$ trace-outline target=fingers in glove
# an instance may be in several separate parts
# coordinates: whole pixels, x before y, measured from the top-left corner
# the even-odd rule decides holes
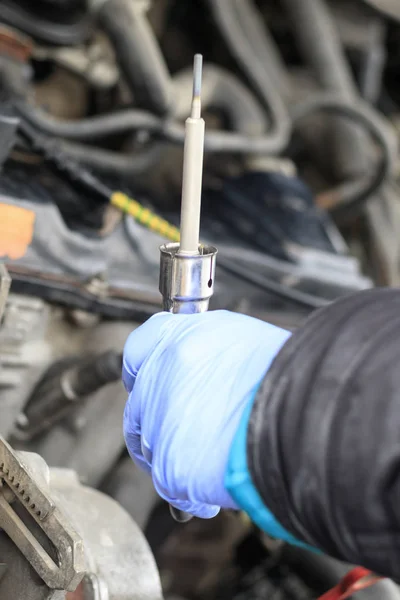
[[[122,379],[127,392],[131,393],[138,372],[143,363],[162,337],[164,331],[167,325],[173,317],[172,313],[162,312],[154,315],[142,325],[132,332],[128,338],[124,348],[123,359]]]

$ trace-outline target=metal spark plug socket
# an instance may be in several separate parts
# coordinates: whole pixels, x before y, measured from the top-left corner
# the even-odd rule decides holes
[[[199,245],[199,254],[179,254],[180,243],[168,243],[160,247],[160,272],[159,289],[163,297],[163,308],[166,312],[189,314],[205,312],[208,310],[209,301],[214,291],[215,270],[217,250],[214,246]]]

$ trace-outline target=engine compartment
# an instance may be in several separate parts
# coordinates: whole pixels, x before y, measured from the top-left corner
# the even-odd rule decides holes
[[[160,309],[158,248],[166,238],[150,228],[151,214],[169,222],[172,231],[179,221],[183,138],[191,91],[191,63],[194,52],[204,53],[203,100],[206,129],[201,239],[218,245],[217,280],[211,306],[249,314],[291,329],[298,327],[310,312],[343,295],[377,285],[400,284],[399,162],[398,158],[400,25],[395,2],[375,0],[156,0],[2,0],[0,10],[0,258],[13,280],[0,328],[0,437],[15,450],[34,479],[44,482],[81,537],[89,564],[77,591],[50,589],[4,531],[0,535],[6,566],[0,573],[0,596],[8,599],[131,600],[138,598],[180,600],[311,599],[335,584],[347,567],[323,557],[317,558],[266,538],[241,515],[225,513],[211,522],[194,521],[182,527],[169,520],[168,507],[159,501],[148,478],[134,467],[126,452],[121,425],[126,396],[122,383],[100,356],[117,360],[130,331]],[[72,366],[82,364],[98,370],[102,385],[76,402],[54,405],[52,393]],[[384,581],[362,597],[399,598],[397,585]],[[27,408],[40,411],[43,427],[29,434]],[[5,482],[3,497],[15,509],[14,490]],[[126,205],[117,207],[113,199],[117,193],[127,198]],[[40,524],[29,522],[31,530],[41,540]]]

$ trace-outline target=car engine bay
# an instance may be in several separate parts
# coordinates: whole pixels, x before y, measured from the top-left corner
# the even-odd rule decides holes
[[[121,353],[129,333],[162,307],[159,291],[159,246],[178,232],[185,120],[192,92],[191,63],[196,51],[204,55],[202,105],[206,124],[201,235],[205,242],[218,244],[217,276],[211,306],[251,315],[293,330],[314,310],[346,294],[376,286],[400,285],[400,178],[398,142],[400,123],[400,9],[396,0],[39,0],[0,0],[0,340],[0,597],[9,600],[259,600],[312,600],[338,582],[349,566],[267,538],[242,514],[224,512],[211,521],[194,520],[183,526],[174,522],[146,476],[134,466],[126,450],[121,426],[126,394],[120,378]],[[362,598],[400,598],[399,586],[386,580],[358,595]]]

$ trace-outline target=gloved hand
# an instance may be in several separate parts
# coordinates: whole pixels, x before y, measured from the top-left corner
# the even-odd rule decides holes
[[[224,476],[231,444],[245,406],[249,402],[276,354],[290,335],[287,331],[250,317],[225,311],[216,311],[193,315],[158,313],[130,335],[125,346],[123,365],[123,380],[129,396],[124,415],[124,433],[129,453],[136,463],[152,475],[154,485],[159,495],[177,508],[203,518],[210,518],[216,515],[220,508],[237,508],[224,487]]]

